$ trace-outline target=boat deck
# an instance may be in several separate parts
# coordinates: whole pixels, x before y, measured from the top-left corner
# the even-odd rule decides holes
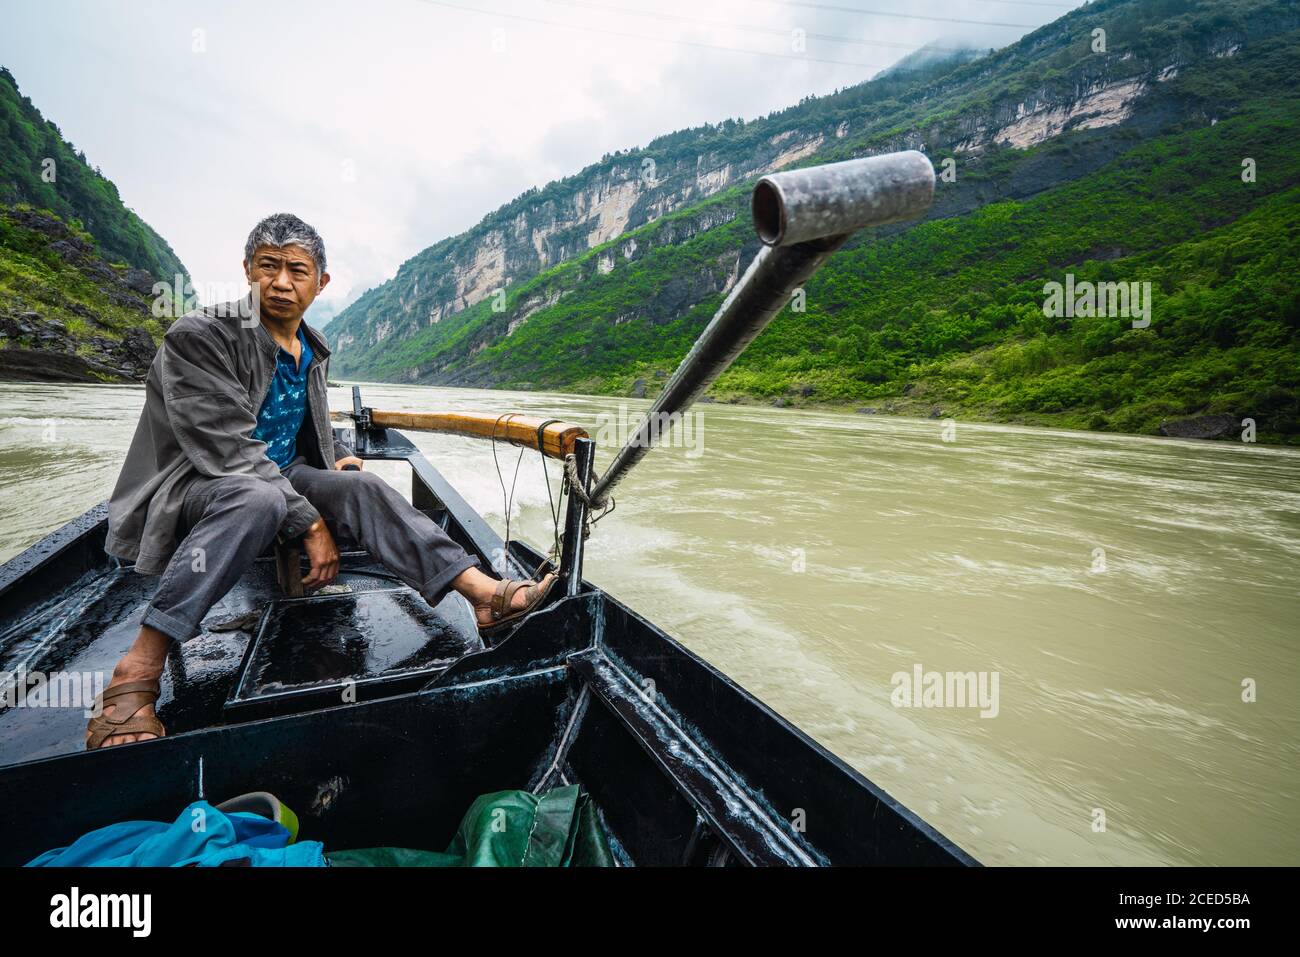
[[[276,581],[274,553],[269,549],[204,618],[200,635],[177,645],[164,670],[157,713],[171,735],[229,723],[418,688],[464,656],[484,649],[468,601],[450,592],[435,609],[352,543],[339,541],[342,558],[337,582],[303,599],[283,596]],[[102,551],[106,507],[101,504],[15,559],[4,570],[16,574],[51,572],[64,580],[47,581],[40,595],[5,594],[0,642],[0,673],[44,673],[67,703],[80,695],[87,705],[109,680],[114,666],[137,637],[140,618],[158,585],[159,577],[139,575]],[[86,715],[82,708],[24,705],[0,709],[0,766],[84,750]],[[500,540],[475,542],[452,518],[442,501],[423,497],[423,508],[466,546],[496,546]],[[368,459],[405,459],[416,450],[395,432],[372,445]]]
[[[198,636],[177,645],[163,674],[157,713],[171,735],[302,708],[308,700],[319,707],[342,701],[349,688],[359,700],[376,680],[389,682],[387,693],[407,686],[391,683],[405,675],[412,691],[466,655],[483,649],[468,602],[452,592],[435,609],[362,552],[345,553],[338,578],[325,594],[295,599],[280,596],[272,556],[263,557],[209,613]],[[135,639],[141,616],[157,585],[157,579],[108,564],[85,574],[3,632],[3,672],[41,672],[56,682],[58,674],[72,676],[92,698],[108,682],[114,666]],[[86,715],[77,707],[20,707],[0,709],[0,766],[84,749]],[[73,691],[70,677],[63,691]]]

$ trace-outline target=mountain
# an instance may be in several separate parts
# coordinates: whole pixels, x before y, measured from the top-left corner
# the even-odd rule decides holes
[[[154,283],[182,289],[189,275],[167,242],[122,203],[115,186],[94,169],[20,92],[12,74],[0,67],[0,379],[104,382],[144,379],[167,320],[154,316]]]
[[[843,247],[808,285],[805,312],[784,311],[712,391],[720,399],[853,404],[870,411],[978,418],[1133,432],[1240,434],[1240,419],[1253,418],[1260,440],[1300,442],[1300,295],[1293,286],[1300,188],[1300,99],[1286,77],[1300,75],[1300,5],[1294,0],[1098,0],[976,60],[961,55],[887,75],[751,122],[734,121],[673,133],[516,198],[465,233],[428,247],[339,315],[329,326],[336,376],[391,381],[640,395],[659,388],[759,247],[748,220],[748,192],[767,171],[910,148],[926,150],[944,177],[925,221],[866,232]],[[1048,315],[1047,284],[1118,283],[1149,289],[1150,318]]]
[[[0,204],[11,206],[22,204],[48,210],[65,221],[74,220],[93,237],[104,257],[145,270],[161,281],[173,284],[178,273],[188,279],[187,271],[165,240],[123,204],[114,184],[89,165],[84,154],[65,141],[57,126],[45,119],[28,98],[21,95],[13,75],[0,66]]]

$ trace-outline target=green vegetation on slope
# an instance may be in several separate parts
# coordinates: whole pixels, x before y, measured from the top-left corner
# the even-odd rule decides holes
[[[1300,442],[1300,352],[1294,272],[1300,159],[1300,98],[1282,78],[1300,74],[1300,16],[1296,4],[1249,0],[1212,4],[1191,0],[1111,0],[1076,11],[1004,50],[914,85],[898,77],[802,104],[765,121],[674,134],[655,143],[661,152],[724,156],[773,134],[772,123],[809,130],[842,116],[867,132],[829,144],[806,163],[828,162],[884,147],[923,129],[935,164],[952,155],[959,162],[957,183],[942,183],[930,220],[855,238],[806,287],[806,311],[785,310],[714,389],[716,398],[868,405],[886,412],[951,415],[1151,433],[1167,418],[1216,413],[1255,418],[1264,441]],[[509,286],[503,311],[485,301],[436,323],[343,350],[338,370],[359,377],[621,394],[662,383],[717,307],[729,272],[747,266],[757,248],[748,219],[746,182]],[[1028,150],[985,145],[977,154],[952,151],[973,129],[1018,102],[1089,90],[1131,78],[1146,86],[1129,121],[1100,129],[1072,128]],[[1135,329],[1129,317],[1045,316],[1045,282],[1075,281],[1151,283],[1151,326]],[[1094,21],[1105,22],[1115,55],[1103,62],[1090,54],[1087,38]],[[1255,160],[1256,182],[1241,179],[1245,157]]]
[[[857,403],[907,395],[901,411],[930,411],[1119,431],[1154,432],[1162,418],[1209,411],[1254,416],[1267,437],[1296,436],[1300,379],[1300,293],[1292,281],[1300,219],[1300,159],[1289,145],[1300,141],[1300,113],[1286,103],[1136,146],[1101,171],[1028,200],[990,204],[962,217],[932,221],[885,237],[864,237],[837,254],[807,286],[806,312],[784,311],[716,387],[718,395],[781,396],[811,388],[816,401]],[[531,297],[568,293],[468,359],[498,371],[503,386],[625,393],[635,378],[671,370],[722,299],[714,295],[674,315],[672,285],[710,268],[745,241],[749,223],[740,216],[683,244],[661,246],[606,275],[590,275],[605,246],[511,290],[505,316]],[[1064,280],[1067,271],[1079,282],[1150,282],[1153,301],[1149,328],[1134,329],[1127,318],[1044,316],[1044,282]],[[477,330],[501,318],[484,302],[391,348],[380,371],[391,374],[432,359],[457,362]],[[1257,161],[1258,182],[1241,181],[1241,157]],[[744,198],[739,189],[712,201],[726,207]],[[671,224],[671,217],[631,234],[644,237]],[[620,324],[609,319],[635,311],[644,321]],[[1071,148],[1060,140],[1037,147],[1044,152]],[[650,302],[662,306],[667,316],[645,316]]]
[[[90,234],[45,212],[22,206],[0,208],[0,378],[78,381],[113,381],[144,378],[164,326],[152,313],[152,278],[142,270],[102,261]]]
[[[1255,418],[1265,440],[1300,441],[1300,296],[1293,284],[1300,202],[1300,100],[1275,77],[1300,73],[1300,48],[1293,36],[1257,46],[1251,63],[1232,58],[1215,61],[1184,81],[1183,95],[1218,103],[1226,119],[1188,124],[1147,141],[1119,129],[1126,149],[1097,171],[1024,200],[989,203],[967,213],[853,241],[808,284],[805,312],[784,311],[715,388],[716,395],[869,404],[884,411],[951,414],[1119,431],[1155,432],[1163,418],[1218,412]],[[488,339],[476,353],[464,347],[482,327],[505,321],[482,304],[455,318],[455,337],[434,326],[392,349],[376,372],[389,373],[431,361],[453,371],[492,368],[497,384],[626,394],[635,379],[670,371],[722,299],[718,292],[669,317],[648,316],[646,304],[675,299],[671,288],[748,242],[743,186],[712,200],[742,216],[597,276],[592,265],[604,247],[512,289],[505,317],[517,315],[516,303],[564,289],[563,299],[533,315],[507,338]],[[1134,329],[1129,318],[1044,316],[1044,282],[1064,281],[1067,271],[1079,282],[1150,282],[1153,303],[1149,328]],[[1029,150],[998,149],[978,166],[980,179],[1007,182],[1035,162],[1068,163],[1081,140],[1069,133]],[[1257,182],[1242,182],[1243,157],[1256,163]],[[630,235],[646,237],[666,224],[661,220]],[[615,317],[636,313],[642,321],[620,324]]]
[[[1300,293],[1293,284],[1300,205],[1300,162],[1290,145],[1300,141],[1300,111],[1263,109],[1205,128],[1139,145],[1098,173],[1026,201],[992,204],[963,217],[926,223],[886,240],[864,241],[836,256],[808,286],[806,314],[783,313],[719,385],[719,390],[775,396],[798,384],[812,385],[820,398],[860,402],[905,394],[948,412],[1121,431],[1155,432],[1161,418],[1207,411],[1255,417],[1265,431],[1299,437]],[[1136,330],[1128,318],[1044,316],[1044,282],[1064,282],[1067,271],[1079,282],[1151,282],[1152,303],[1150,327]],[[1255,184],[1241,181],[1241,160],[1249,155],[1263,171]]]

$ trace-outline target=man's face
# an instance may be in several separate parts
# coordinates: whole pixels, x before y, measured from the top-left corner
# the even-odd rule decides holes
[[[277,320],[290,321],[300,319],[317,295],[327,284],[330,278],[328,273],[318,273],[314,260],[308,250],[296,245],[289,245],[284,247],[261,246],[256,249],[251,259],[245,262],[246,277],[258,293],[262,313]]]

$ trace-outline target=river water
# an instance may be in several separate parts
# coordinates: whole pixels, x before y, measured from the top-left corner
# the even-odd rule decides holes
[[[956,422],[946,435],[942,422],[753,407],[702,405],[619,488],[616,510],[597,525],[589,542],[586,575],[723,671],[987,864],[1300,864],[1300,587],[1300,452],[1234,443],[1199,443]],[[6,386],[0,402],[0,561],[108,496],[143,402],[142,386]],[[605,443],[597,468],[607,464],[624,417],[630,425],[646,403],[595,397],[370,385],[366,404],[389,410],[529,411],[577,421]],[[412,435],[426,455],[500,532],[506,515],[496,465],[510,483],[519,452],[457,437]],[[545,549],[551,534],[543,467],[535,453],[524,453],[514,494],[511,533]],[[974,673],[985,701],[900,696],[930,673]],[[407,466],[381,462],[376,469],[409,495]],[[333,389],[332,408],[350,408],[347,390]]]

